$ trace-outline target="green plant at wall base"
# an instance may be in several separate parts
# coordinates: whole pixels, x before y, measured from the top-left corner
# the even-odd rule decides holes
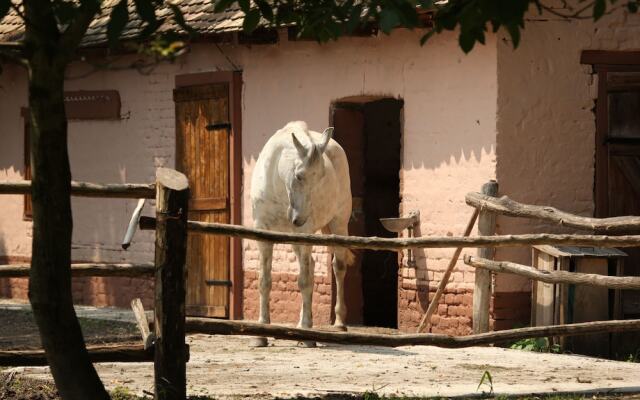
[[[381,399],[379,395],[377,393],[370,391],[368,391],[363,394],[363,400],[377,400]]]
[[[633,353],[629,354],[626,360],[626,362],[631,362],[636,363],[640,362],[640,348]]]
[[[551,344],[548,338],[530,338],[517,341],[510,346],[511,349],[539,352],[556,353],[560,353],[561,350],[559,344]]]
[[[487,386],[489,389],[488,395],[492,395],[494,391],[493,386],[493,381],[491,373],[487,370],[485,370],[480,380],[477,390],[481,390],[480,389],[483,385]],[[484,390],[483,393],[485,393]]]

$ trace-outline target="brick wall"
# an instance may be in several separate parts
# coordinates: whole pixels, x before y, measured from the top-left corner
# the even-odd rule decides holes
[[[272,322],[298,323],[299,315],[302,301],[297,281],[298,275],[291,273],[272,273],[272,289],[270,297],[270,313]],[[330,325],[332,320],[331,276],[315,276],[312,313],[314,325]],[[258,271],[246,271],[244,278],[244,295],[243,314],[245,319],[252,320],[258,320],[259,314],[259,300]]]
[[[79,278],[72,278],[72,292],[74,304],[102,307],[114,307],[129,308],[131,300],[137,297],[141,299],[145,308],[152,309],[154,300],[154,282],[152,278],[108,277],[83,277]],[[0,298],[9,298],[21,300],[28,300],[28,278],[0,278]],[[0,264],[21,263],[29,263],[29,259],[25,257],[14,257],[0,256]]]

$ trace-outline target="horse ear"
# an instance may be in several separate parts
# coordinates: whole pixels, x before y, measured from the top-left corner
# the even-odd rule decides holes
[[[320,154],[324,153],[330,140],[332,137],[334,129],[333,127],[328,127],[330,128],[325,129],[322,135],[322,143],[318,145],[318,149]]]
[[[295,146],[301,159],[305,159],[307,156],[307,151],[300,141],[299,141],[294,132],[291,132],[292,139]]]

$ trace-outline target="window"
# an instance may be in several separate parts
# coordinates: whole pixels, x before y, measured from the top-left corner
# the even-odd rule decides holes
[[[120,119],[120,112],[121,104],[118,90],[106,90],[104,91],[73,91],[65,92],[64,97],[66,115],[68,120],[115,120]],[[29,112],[28,108],[21,108],[21,114],[23,121],[24,149],[24,180],[31,180],[30,147],[30,135]],[[23,219],[28,220],[32,220],[32,206],[31,195],[24,195],[24,204]]]
[[[22,108],[21,113],[23,124],[24,146],[24,180],[31,180],[30,148],[29,117],[28,108]],[[31,195],[24,195],[24,201],[23,220],[32,220],[32,208]]]

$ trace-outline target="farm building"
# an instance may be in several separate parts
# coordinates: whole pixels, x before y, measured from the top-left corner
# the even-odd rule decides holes
[[[151,183],[157,167],[165,166],[185,171],[192,185],[190,219],[252,225],[248,193],[253,167],[263,145],[273,132],[293,120],[305,120],[313,131],[335,126],[335,139],[344,147],[349,158],[353,204],[352,235],[394,237],[381,226],[378,219],[421,213],[415,236],[461,235],[474,209],[465,204],[465,194],[496,178],[500,193],[524,203],[547,205],[585,216],[639,215],[640,71],[640,17],[620,10],[595,23],[532,13],[517,51],[503,32],[487,36],[486,44],[466,55],[459,49],[456,32],[437,35],[420,48],[421,33],[398,29],[389,36],[374,32],[325,44],[298,40],[286,29],[262,29],[250,37],[241,33],[242,12],[212,13],[210,2],[194,0],[181,2],[186,18],[203,35],[172,63],[146,64],[135,52],[110,53],[105,46],[106,17],[95,22],[85,41],[81,59],[70,66],[66,83],[71,167],[75,181]],[[454,249],[429,249],[403,253],[360,251],[347,276],[348,323],[415,329],[451,258]],[[237,319],[258,319],[258,251],[254,241],[194,235],[189,240],[187,310],[190,315]],[[139,231],[128,251],[119,246],[136,202],[132,201],[74,198],[74,261],[153,261],[153,234]],[[0,77],[0,180],[29,179],[27,72],[19,66],[4,63]],[[29,197],[4,196],[0,198],[0,263],[27,262],[30,257],[31,229]],[[433,319],[433,332],[470,333],[474,269],[459,262]],[[133,278],[74,278],[74,293],[77,303],[124,307],[141,294],[146,305],[152,304],[152,281]],[[492,323],[495,330],[528,323],[531,316],[531,281],[513,276],[497,274],[493,284]],[[296,322],[300,306],[295,259],[290,246],[278,245],[274,253],[272,311],[273,322]],[[320,324],[330,323],[333,292],[330,261],[324,248],[315,249],[314,322]],[[565,231],[550,225],[500,217],[497,222],[498,234]],[[1,297],[27,298],[27,281],[0,278]],[[497,250],[496,258],[531,265],[531,248]],[[0,41],[20,39],[22,27],[6,18],[0,26]],[[638,299],[622,293],[624,317],[639,316]],[[640,275],[631,250],[624,275]],[[125,40],[138,33],[134,19],[125,33]]]

